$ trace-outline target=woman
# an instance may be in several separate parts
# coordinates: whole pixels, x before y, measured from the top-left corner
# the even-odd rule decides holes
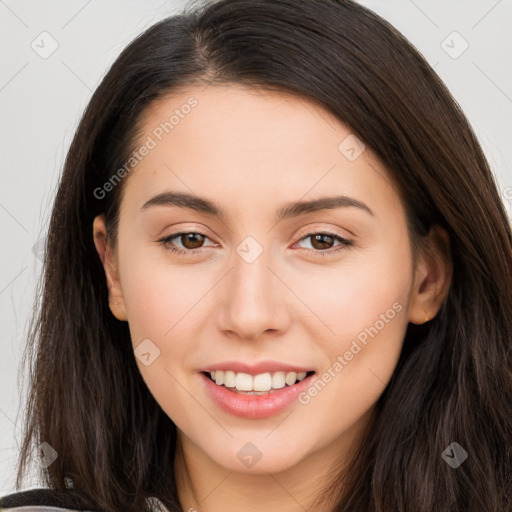
[[[40,451],[46,488],[3,497],[5,510],[37,505],[103,511],[180,510],[395,511],[511,511],[512,381],[512,233],[491,172],[472,130],[449,92],[418,52],[398,32],[372,12],[352,1],[221,0],[157,23],[125,48],[93,95],[71,145],[53,209],[47,248],[41,309],[32,327],[29,352],[34,363],[27,426],[17,473],[19,491],[32,446]]]

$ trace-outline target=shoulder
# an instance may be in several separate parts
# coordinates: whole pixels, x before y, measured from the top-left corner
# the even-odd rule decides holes
[[[0,511],[5,512],[96,512],[88,501],[81,495],[72,489],[66,490],[60,490],[41,488],[16,492],[0,497]]]

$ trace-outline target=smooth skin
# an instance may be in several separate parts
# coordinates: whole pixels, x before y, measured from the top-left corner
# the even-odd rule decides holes
[[[384,169],[368,147],[352,162],[338,146],[352,131],[321,106],[309,100],[275,92],[256,92],[237,83],[175,90],[146,110],[136,148],[151,136],[157,143],[129,174],[121,204],[117,249],[112,248],[106,233],[103,214],[94,219],[93,231],[96,247],[104,267],[110,294],[110,309],[117,319],[128,322],[134,349],[148,338],[161,352],[148,367],[136,358],[142,377],[158,403],[176,425],[183,455],[175,458],[176,473],[182,476],[185,463],[191,474],[192,489],[182,477],[177,480],[183,510],[196,509],[204,512],[265,511],[295,512],[328,510],[327,504],[312,506],[316,495],[324,488],[335,464],[347,461],[396,367],[409,321],[420,325],[437,314],[449,289],[452,271],[448,234],[439,227],[432,229],[424,244],[434,250],[422,252],[414,268],[404,209]],[[200,369],[229,359],[252,363],[269,359],[309,367],[321,376],[367,327],[373,326],[396,302],[402,307],[307,405],[296,402],[281,414],[258,420],[237,417],[221,410],[204,390]],[[306,213],[276,222],[276,211],[285,203],[343,194],[355,198],[369,207],[374,214],[353,206]],[[156,194],[171,190],[211,199],[226,212],[225,218],[171,205],[141,207]],[[193,96],[198,104],[158,141],[153,131]],[[250,264],[236,250],[249,235],[264,251]],[[249,441],[263,453],[260,461],[248,468],[236,454]],[[181,231],[204,234],[204,238],[177,237],[165,243],[158,240]],[[352,241],[352,246],[344,246],[334,238],[319,239],[313,235],[328,232]],[[172,246],[191,252],[184,256],[170,252]]]

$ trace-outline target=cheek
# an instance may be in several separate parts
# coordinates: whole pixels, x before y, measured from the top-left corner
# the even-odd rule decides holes
[[[187,415],[186,411],[190,404],[190,394],[184,389],[189,387],[187,380],[187,373],[191,366],[188,362],[189,354],[197,353],[200,349],[198,342],[200,338],[193,335],[191,325],[198,310],[194,308],[200,298],[206,295],[209,288],[204,280],[198,287],[191,287],[190,278],[183,270],[158,262],[146,263],[143,257],[136,257],[136,253],[132,253],[132,257],[125,260],[125,279],[122,284],[127,306],[130,334],[137,362],[141,375],[152,395],[165,412],[181,428],[187,428],[186,424],[180,424]],[[150,364],[146,365],[138,354],[150,352]]]
[[[284,280],[290,283],[294,292],[315,316],[311,321],[315,321],[318,328],[317,338],[319,333],[326,339],[331,339],[333,347],[339,344],[339,340],[353,337],[379,320],[380,315],[391,309],[388,316],[394,317],[393,303],[397,302],[405,309],[411,283],[409,255],[405,245],[398,252],[392,242],[358,250],[352,253],[347,252],[344,258],[327,267],[323,265],[300,266],[291,271],[287,269]]]
[[[139,246],[132,244],[126,244],[120,266],[123,295],[125,299],[130,328],[134,334],[134,344],[141,337],[149,337],[153,336],[157,339],[164,339],[171,336],[173,331],[181,329],[194,315],[193,306],[208,291],[208,282],[204,279],[205,273],[201,271],[202,279],[193,279],[193,266],[180,266],[170,263],[170,259],[166,259],[165,249],[158,247],[141,247],[142,242]]]
[[[345,425],[362,414],[375,403],[391,378],[399,358],[408,322],[406,312],[410,281],[410,270],[407,249],[403,249],[402,258],[397,258],[392,244],[365,250],[364,256],[351,259],[326,273],[324,268],[309,275],[308,282],[315,285],[307,287],[303,285],[298,292],[303,300],[319,316],[309,321],[311,339],[316,339],[326,357],[319,381],[304,397],[304,403],[311,402],[311,416],[319,415],[319,424],[337,419],[332,425]]]
[[[391,306],[382,308],[382,313],[363,326],[347,325],[334,343],[326,344],[326,350],[329,354],[329,359],[318,379],[304,396],[302,403],[311,403],[310,414],[314,417],[318,414],[321,418],[319,424],[331,420],[333,425],[348,427],[350,421],[365,413],[378,399],[391,379],[400,355],[407,326],[405,310],[402,303],[395,301]]]
[[[310,299],[319,312],[319,317],[328,329],[313,321],[317,328],[311,328],[311,336],[315,338],[326,356],[324,365],[331,375],[343,375],[333,387],[340,385],[347,387],[353,392],[356,388],[359,395],[364,394],[367,381],[373,393],[383,389],[394,370],[400,354],[408,321],[406,313],[407,288],[403,287],[383,286],[379,289],[374,283],[365,286],[359,282],[353,287],[359,292],[351,294],[348,290],[352,287],[347,280],[345,291],[337,293],[322,305],[325,296]],[[326,374],[326,382],[333,380]]]
[[[321,350],[326,355],[325,362],[316,380],[299,398],[301,413],[308,425],[307,436],[314,436],[314,432],[321,432],[323,441],[337,438],[342,432],[347,432],[373,408],[389,382],[395,370],[401,351],[407,325],[404,304],[405,296],[402,301],[385,300],[379,304],[377,300],[370,311],[367,303],[361,305],[363,313],[356,312],[359,306],[348,303],[345,311],[338,315],[339,321],[331,323],[337,335],[325,335],[317,342],[322,344]]]

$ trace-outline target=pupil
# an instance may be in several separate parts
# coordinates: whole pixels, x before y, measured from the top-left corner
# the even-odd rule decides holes
[[[187,247],[187,243],[191,242],[193,247],[190,248],[195,248],[200,246],[202,241],[203,236],[197,233],[191,233],[189,234],[183,235],[184,239],[188,242],[184,243],[182,242],[185,247]],[[193,238],[200,238],[194,242]]]
[[[325,247],[325,245],[329,246],[329,241],[326,242],[325,239],[329,239],[332,240],[332,237],[328,235],[324,234],[318,234],[313,236],[313,240],[314,240],[313,246],[317,248],[322,249],[328,248],[329,247]],[[319,243],[324,245],[324,247],[316,247],[316,245],[315,245],[318,241],[318,239],[323,239],[319,241],[321,242]]]

